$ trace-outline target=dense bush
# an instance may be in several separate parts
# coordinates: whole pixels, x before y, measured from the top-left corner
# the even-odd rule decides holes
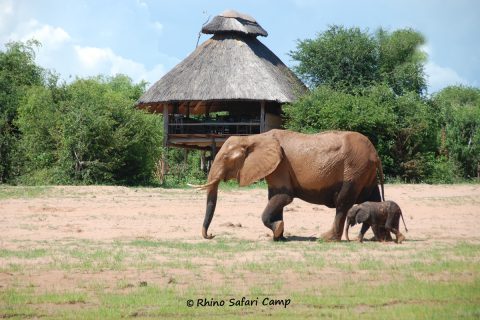
[[[294,70],[313,88],[309,94],[285,108],[286,127],[293,130],[307,132],[317,132],[327,130],[351,130],[363,133],[374,143],[382,159],[385,173],[391,178],[412,182],[450,183],[463,179],[470,179],[478,175],[480,159],[480,94],[477,88],[449,87],[430,98],[426,95],[426,81],[424,71],[426,56],[419,48],[425,41],[421,34],[411,29],[401,29],[391,33],[381,29],[372,35],[357,28],[347,28],[332,25],[327,31],[318,34],[316,38],[299,41],[297,48],[290,55],[298,62]]]
[[[160,156],[162,139],[161,118],[135,109],[134,103],[143,89],[143,84],[133,85],[130,79],[124,76],[118,76],[111,78],[97,78],[84,80],[80,79],[60,89],[63,93],[60,99],[55,100],[51,89],[43,87],[32,87],[19,108],[17,124],[22,135],[19,145],[24,157],[23,172],[19,181],[30,183],[98,183],[135,184],[149,182],[152,177],[155,165]]]
[[[358,131],[368,136],[375,145],[382,159],[384,171],[390,179],[412,182],[451,183],[477,177],[480,163],[480,89],[454,86],[446,88],[430,97],[425,94],[426,83],[423,71],[425,56],[418,48],[425,40],[419,33],[409,29],[398,30],[391,33],[381,30],[372,35],[358,29],[334,26],[314,39],[300,41],[296,51],[290,53],[298,62],[296,70],[312,87],[311,92],[293,103],[284,107],[286,129],[310,133],[334,129]],[[200,168],[200,152],[192,150],[186,158],[183,149],[163,149],[162,116],[148,114],[135,108],[135,102],[145,89],[145,83],[134,84],[128,77],[122,75],[76,80],[69,84],[58,82],[58,76],[37,66],[34,61],[36,42],[7,44],[4,52],[0,52],[0,182],[32,184],[134,184],[157,183],[172,187],[192,183],[202,183],[207,176]],[[168,176],[162,177],[161,159],[167,155]]]
[[[14,123],[20,101],[24,97],[31,86],[40,86],[45,84],[45,71],[35,64],[35,48],[40,43],[33,41],[25,43],[15,42],[6,44],[6,51],[0,51],[0,183],[7,181],[18,174],[18,169],[15,165],[15,160],[17,156],[16,149],[19,133],[17,128]]]
[[[437,132],[435,120],[432,116],[432,106],[417,95],[396,96],[385,84],[364,89],[361,93],[349,93],[338,91],[326,86],[319,86],[295,103],[284,108],[287,119],[286,126],[293,130],[303,132],[318,132],[328,130],[347,130],[359,132],[369,137],[376,147],[382,159],[385,173],[390,176],[399,177],[408,181],[420,181],[425,179],[429,174],[427,161],[420,156],[436,151]]]

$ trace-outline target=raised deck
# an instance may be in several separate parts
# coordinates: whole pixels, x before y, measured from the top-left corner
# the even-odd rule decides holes
[[[205,121],[207,122],[183,123],[169,123],[168,128],[168,137],[166,142],[168,147],[169,146],[196,149],[211,149],[214,145],[217,149],[221,147],[228,137],[233,136],[242,136],[260,133],[260,122],[253,121],[249,122],[225,122]]]

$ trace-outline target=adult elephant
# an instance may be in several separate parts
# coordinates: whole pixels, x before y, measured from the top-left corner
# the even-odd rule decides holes
[[[273,240],[283,239],[284,224],[283,219],[283,208],[297,198],[311,203],[324,205],[337,209],[332,229],[321,236],[326,240],[340,241],[347,212],[354,204],[369,201],[381,201],[380,191],[377,182],[377,168],[379,173],[383,196],[383,175],[381,162],[374,147],[368,138],[356,132],[332,131],[311,135],[282,130],[272,130],[265,133],[248,136],[233,136],[227,139],[215,158],[208,176],[208,182],[198,188],[207,190],[207,206],[202,231],[203,238],[209,239],[214,237],[207,232],[213,217],[217,200],[218,186],[221,180],[236,179],[240,186],[247,186],[263,178],[268,182],[268,204],[262,215],[263,224],[273,231]]]

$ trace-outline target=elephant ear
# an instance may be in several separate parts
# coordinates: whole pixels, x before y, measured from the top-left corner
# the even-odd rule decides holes
[[[246,155],[243,165],[238,174],[237,179],[240,186],[247,186],[271,174],[277,167],[282,159],[282,150],[277,140],[272,137],[266,137],[263,135],[258,135],[249,137],[251,141],[247,148]]]
[[[366,222],[369,218],[370,216],[370,212],[367,210],[358,210],[358,212],[356,216],[356,222],[358,223],[362,223]]]

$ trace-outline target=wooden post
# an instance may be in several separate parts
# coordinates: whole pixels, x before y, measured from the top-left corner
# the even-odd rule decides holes
[[[212,137],[211,148],[211,155],[212,161],[211,159],[212,163],[215,158],[217,150],[216,149],[216,144],[215,137]]]
[[[160,162],[160,170],[159,175],[160,175],[159,179],[161,184],[163,184],[165,180],[165,177],[168,171],[168,160],[167,154],[168,152],[168,145],[169,123],[169,118],[168,105],[164,104],[163,107],[163,112],[164,132],[163,143],[164,147],[162,156]]]
[[[164,144],[164,147],[167,147],[168,143],[169,125],[169,120],[168,107],[165,103],[164,105],[163,108],[163,112],[164,130],[164,136],[163,140]]]
[[[261,101],[261,106],[260,123],[260,133],[263,133],[265,130],[265,101]]]

